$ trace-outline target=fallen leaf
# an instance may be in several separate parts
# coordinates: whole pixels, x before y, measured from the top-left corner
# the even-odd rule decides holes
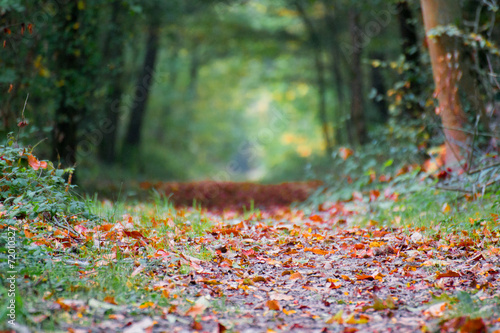
[[[279,311],[280,309],[280,305],[278,301],[276,300],[269,300],[266,302],[266,306],[271,310]]]
[[[455,277],[460,277],[460,274],[456,272],[449,270],[447,272],[443,273],[437,273],[436,275],[436,279],[446,278]]]
[[[448,303],[446,302],[441,302],[431,306],[426,310],[424,311],[424,315],[429,316],[436,317],[442,317],[448,305]]]

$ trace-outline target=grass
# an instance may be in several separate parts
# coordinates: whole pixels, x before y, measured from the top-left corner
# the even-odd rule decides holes
[[[457,232],[464,232],[473,237],[483,237],[482,231],[486,227],[491,231],[500,230],[500,226],[498,222],[498,214],[500,210],[500,193],[490,193],[479,199],[471,200],[462,195],[455,192],[450,192],[423,187],[417,192],[411,193],[401,196],[397,202],[383,201],[376,203],[372,203],[368,214],[359,221],[360,225],[365,225],[372,219],[383,225],[420,229],[431,235],[439,232],[446,234]]]
[[[187,295],[173,293],[170,298],[162,297],[162,290],[155,291],[150,287],[156,278],[146,279],[140,273],[132,277],[132,272],[140,265],[145,265],[144,274],[158,274],[152,270],[162,267],[169,269],[166,264],[153,259],[144,259],[144,254],[125,254],[119,251],[113,252],[114,242],[109,242],[106,246],[95,247],[93,241],[78,246],[78,252],[73,252],[63,249],[57,250],[57,257],[47,255],[40,247],[34,247],[31,252],[27,252],[17,265],[18,277],[16,285],[16,322],[40,330],[55,330],[63,322],[85,325],[89,314],[104,318],[115,306],[103,301],[108,297],[112,297],[119,307],[129,307],[131,311],[142,313],[155,312],[152,308],[139,309],[138,305],[151,302],[161,307],[168,307],[173,298],[186,299]],[[187,239],[200,236],[213,227],[213,223],[202,216],[200,210],[185,210],[181,212],[176,211],[168,199],[156,198],[152,203],[99,201],[95,197],[87,200],[87,204],[91,212],[102,217],[102,223],[129,223],[131,217],[135,224],[134,229],[148,233],[155,232],[159,239],[165,239],[164,246],[167,251],[171,251],[167,240],[173,237]],[[84,301],[93,300],[94,308],[88,309],[86,315],[82,313],[70,316],[67,311],[49,311],[46,307],[60,299]],[[211,260],[213,253],[204,246],[195,247],[186,244],[174,250],[202,260]],[[191,269],[188,265],[174,266],[172,273],[184,275],[189,273]],[[3,304],[7,294],[5,278],[2,274],[0,289]],[[0,315],[5,319],[7,308],[1,308]],[[164,223],[158,223],[153,232],[153,219]],[[102,260],[111,257],[116,252],[116,259]],[[0,329],[8,328],[5,323],[1,323]]]

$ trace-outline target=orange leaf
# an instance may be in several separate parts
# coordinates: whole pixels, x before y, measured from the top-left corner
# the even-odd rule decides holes
[[[33,237],[35,235],[28,230],[29,229],[24,229],[24,233],[27,239],[28,237],[29,239]]]
[[[370,202],[376,201],[377,199],[380,195],[380,191],[376,190],[371,190],[370,193]]]
[[[154,308],[155,304],[152,302],[146,302],[142,304],[138,307],[141,309],[150,308],[150,307]]]
[[[193,306],[185,313],[186,317],[188,315],[193,317],[193,318],[197,316],[198,315],[202,315],[206,308],[206,306],[202,304],[197,304]]]
[[[435,317],[439,317],[443,316],[444,313],[448,305],[449,304],[445,302],[441,302],[433,305],[426,310],[424,312],[425,315]]]
[[[318,215],[311,215],[309,218],[311,221],[318,222],[322,223],[323,221],[322,217]]]
[[[356,275],[357,280],[374,280],[374,277],[372,276],[362,274],[360,275]]]
[[[353,155],[354,151],[350,149],[345,147],[341,147],[340,149],[339,147],[339,154],[342,159],[345,160],[351,156]]]
[[[278,301],[276,300],[269,300],[266,302],[266,306],[271,310],[279,311],[280,309],[280,305]]]
[[[104,302],[106,302],[112,304],[117,305],[117,304],[114,297],[112,296],[107,296],[104,298]]]
[[[291,280],[302,279],[303,277],[300,272],[296,272],[292,274],[291,274],[289,279]]]
[[[45,162],[41,162],[34,157],[34,156],[30,154],[31,155],[27,155],[29,164],[35,171],[39,169],[40,168],[44,169],[47,168],[47,163]]]
[[[446,214],[446,213],[450,212],[451,208],[449,204],[447,203],[445,203],[442,207],[442,212]]]
[[[449,270],[447,272],[443,273],[437,273],[436,275],[436,279],[438,279],[450,277],[460,277],[460,274],[456,272]]]

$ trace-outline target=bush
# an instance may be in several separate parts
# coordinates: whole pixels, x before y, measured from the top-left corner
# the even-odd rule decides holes
[[[76,199],[72,192],[75,186],[66,181],[63,175],[68,174],[71,180],[72,169],[57,169],[50,161],[39,161],[33,154],[33,149],[20,148],[14,138],[10,137],[7,144],[0,146],[0,171],[1,175],[0,182],[0,221],[9,225],[15,225],[19,219],[29,219],[42,218],[46,221],[56,220],[60,217],[77,215],[89,218],[85,203]]]

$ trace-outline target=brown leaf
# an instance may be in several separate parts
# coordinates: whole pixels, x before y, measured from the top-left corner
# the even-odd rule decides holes
[[[218,333],[225,333],[227,329],[225,326],[220,323],[218,323]]]
[[[192,325],[191,327],[195,330],[200,331],[204,328],[203,327],[201,323],[197,321],[193,321]]]
[[[267,280],[264,277],[260,276],[256,276],[252,279],[254,283],[255,282],[264,282]]]
[[[361,274],[362,275],[356,275],[357,280],[374,280],[375,278],[373,276]]]
[[[446,278],[451,277],[460,277],[460,274],[456,272],[449,270],[447,272],[443,273],[437,273],[436,275],[436,279]]]

